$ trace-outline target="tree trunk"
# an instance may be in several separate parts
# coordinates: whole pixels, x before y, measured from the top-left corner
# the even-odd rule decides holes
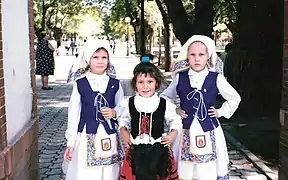
[[[43,29],[44,31],[45,27],[46,21],[46,16],[47,10],[45,6],[45,0],[42,0],[42,10],[41,25],[41,29]]]
[[[164,38],[165,56],[165,72],[168,72],[170,69],[171,60],[170,51],[170,33],[169,18],[167,13],[164,9],[163,5],[165,4],[163,3],[161,3],[160,0],[156,0],[156,3],[161,13],[164,27]]]
[[[215,12],[213,7],[216,1],[217,0],[195,0],[195,19],[193,23],[194,29],[194,33],[197,34],[205,35],[209,37],[212,37],[213,27],[213,21],[215,16]]]
[[[61,47],[61,41],[63,33],[61,28],[57,28],[56,25],[53,29],[54,37],[57,43],[57,49],[60,45]]]
[[[181,43],[183,45],[194,33],[194,26],[189,22],[188,17],[184,8],[181,0],[167,0],[165,4],[166,4],[168,11],[168,15],[171,19],[174,29],[174,33],[176,37]]]
[[[161,38],[162,32],[162,28],[159,28],[158,32],[159,30],[158,35],[158,44],[159,48],[158,61],[158,66],[161,65],[161,58],[162,50],[161,43],[162,45],[161,41],[162,42]]]
[[[136,53],[139,54],[141,53],[141,46],[140,37],[140,33],[139,29],[140,31],[140,26],[135,23],[132,24],[135,34],[135,39]]]
[[[280,2],[282,0],[277,0],[278,3],[274,2],[255,0],[245,1],[247,0],[237,0],[237,28],[238,26],[235,48],[233,51],[233,73],[232,78],[228,80],[238,89],[242,97],[242,101],[240,109],[241,114],[249,115],[264,116],[275,115],[279,114],[280,104],[280,98],[282,54],[282,40],[283,30],[281,18],[283,7]]]
[[[202,34],[206,35],[210,37],[212,36],[213,28],[213,21],[215,14],[213,7],[216,1],[217,0],[196,0],[195,3],[195,20],[193,23],[189,22],[187,14],[183,6],[183,4],[181,0],[166,0],[165,3],[167,7],[168,11],[168,15],[171,19],[173,25],[175,37],[180,41],[182,45],[193,35],[197,33],[198,34]]]
[[[163,18],[164,26],[164,39],[165,55],[165,68],[164,66],[165,72],[169,72],[170,70],[171,59],[170,52],[170,33],[169,22]]]

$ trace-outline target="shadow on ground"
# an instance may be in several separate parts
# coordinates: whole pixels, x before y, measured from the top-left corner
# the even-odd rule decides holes
[[[259,158],[264,160],[265,164],[271,168],[272,170],[276,170],[278,165],[279,135],[279,128],[280,126],[278,117],[262,118],[248,118],[234,117],[229,120],[221,119],[222,125],[223,123],[224,128],[229,129],[229,132],[238,140],[243,144]]]

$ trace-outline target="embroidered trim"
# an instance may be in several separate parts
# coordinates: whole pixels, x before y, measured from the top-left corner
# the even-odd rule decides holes
[[[190,134],[189,130],[185,129],[183,132],[183,141],[181,149],[181,160],[184,161],[190,161],[200,163],[204,163],[216,160],[217,159],[216,150],[216,144],[214,131],[210,131],[210,136],[212,143],[212,153],[203,155],[194,154],[190,152]]]
[[[88,134],[86,135],[87,139],[87,166],[94,166],[107,165],[111,165],[119,162],[123,160],[124,158],[124,153],[122,147],[120,143],[119,137],[117,135],[117,148],[118,154],[113,154],[112,156],[104,157],[97,157],[96,159],[95,154],[96,150],[94,141],[95,141],[96,134]]]
[[[189,64],[187,60],[181,60],[177,62],[176,61],[173,67],[173,72],[180,72],[184,70],[189,69]]]
[[[225,174],[227,175],[221,177],[217,177],[217,180],[229,180],[229,174]]]

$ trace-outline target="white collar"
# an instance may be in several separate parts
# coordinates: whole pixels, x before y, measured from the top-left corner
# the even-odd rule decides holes
[[[207,67],[205,67],[202,71],[198,72],[197,72],[190,68],[188,72],[189,77],[190,76],[205,77],[208,75],[209,71]]]
[[[135,106],[138,111],[143,112],[149,113],[153,112],[158,108],[159,104],[159,98],[156,92],[155,93],[153,96],[149,97],[143,97],[138,94],[140,93],[136,93],[135,100],[134,99]]]
[[[158,96],[156,92],[155,93],[153,96],[149,97],[144,97],[140,96],[140,95],[137,91],[135,98],[137,98],[137,100],[144,101],[153,101],[158,100]]]
[[[109,77],[106,73],[106,72],[100,75],[92,73],[93,72],[88,72],[87,75],[89,78],[89,79],[94,80],[108,80],[109,78]]]

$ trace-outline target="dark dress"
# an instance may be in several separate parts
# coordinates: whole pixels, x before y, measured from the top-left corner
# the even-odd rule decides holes
[[[48,41],[46,40],[41,40],[37,43],[36,58],[36,74],[39,75],[46,76],[50,75],[54,75],[54,61],[53,52],[48,46]]]

